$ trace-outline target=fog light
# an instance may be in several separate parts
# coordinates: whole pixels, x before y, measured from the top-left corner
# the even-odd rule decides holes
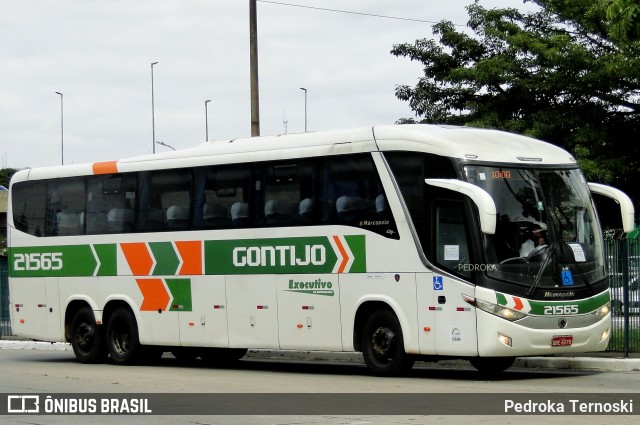
[[[601,337],[600,342],[604,341],[606,339],[609,337],[610,329],[607,329],[607,330],[603,332]]]
[[[512,338],[503,334],[499,333],[498,332],[498,337],[500,342],[505,345],[509,347],[512,347]]]

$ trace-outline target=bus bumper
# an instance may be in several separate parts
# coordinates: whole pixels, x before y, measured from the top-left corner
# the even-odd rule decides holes
[[[479,310],[477,315],[478,337],[478,354],[485,357],[506,356],[523,356],[594,352],[603,351],[607,348],[611,331],[611,316],[608,315],[592,324],[585,326],[571,328],[572,316],[562,317],[548,317],[548,321],[554,325],[544,329],[527,327],[506,320]],[[561,328],[561,319],[566,323],[566,328]]]

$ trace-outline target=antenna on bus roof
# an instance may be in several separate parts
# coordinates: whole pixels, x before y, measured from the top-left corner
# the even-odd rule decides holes
[[[283,110],[283,117],[284,133],[285,135],[288,134],[288,120],[286,120],[286,112],[287,111]]]

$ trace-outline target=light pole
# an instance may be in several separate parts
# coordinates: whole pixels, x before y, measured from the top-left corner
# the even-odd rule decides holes
[[[63,93],[59,92],[54,92],[60,96],[61,123],[61,165],[64,165],[64,129],[63,108]]]
[[[258,50],[257,27],[257,11],[256,0],[249,0],[250,20],[250,86],[251,108],[251,136],[254,137],[260,136],[260,125],[259,102],[259,89],[258,66]]]
[[[208,140],[208,136],[209,132],[208,127],[208,103],[211,102],[211,99],[207,100],[206,99],[204,103],[205,105],[205,121],[206,133],[205,142],[209,141]]]
[[[301,87],[300,89],[304,91],[304,110],[305,124],[304,128],[305,134],[307,131],[307,89]]]
[[[155,155],[155,121],[154,100],[154,72],[153,74],[154,68],[153,70],[154,65],[158,64],[158,62],[152,62],[151,65],[151,86],[152,108],[152,151]]]

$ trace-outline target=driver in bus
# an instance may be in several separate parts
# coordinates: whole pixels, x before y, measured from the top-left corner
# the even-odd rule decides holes
[[[526,257],[537,251],[541,250],[548,245],[547,244],[546,239],[544,233],[546,230],[546,225],[542,224],[540,225],[536,225],[530,229],[529,237],[521,245],[519,253],[520,257]]]

